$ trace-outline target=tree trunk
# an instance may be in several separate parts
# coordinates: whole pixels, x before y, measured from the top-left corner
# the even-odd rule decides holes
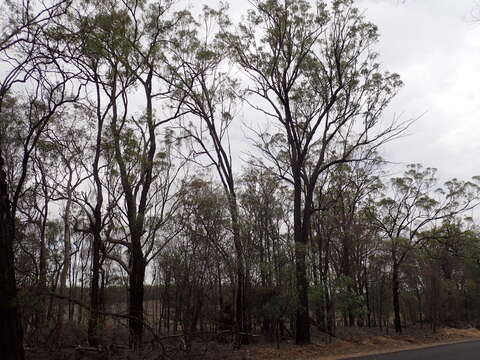
[[[246,320],[245,297],[245,285],[246,281],[243,248],[242,242],[240,236],[240,226],[239,222],[237,202],[233,182],[230,187],[229,195],[230,199],[230,212],[232,224],[234,239],[233,238],[235,249],[236,281],[234,293],[235,300],[234,305],[234,320],[235,344],[238,348],[242,344],[248,344],[248,337],[243,336],[239,333],[246,333]]]
[[[46,186],[46,182],[45,175],[42,169],[42,179],[44,191],[44,206],[40,213],[42,218],[40,225],[40,237],[39,268],[38,291],[40,295],[40,308],[37,314],[37,327],[42,328],[46,325],[46,321],[50,320],[50,314],[47,302],[47,291],[48,293],[47,284],[47,246],[46,231],[48,216],[48,203],[49,201],[47,191],[45,190]]]
[[[88,339],[89,345],[94,347],[99,345],[98,332],[98,322],[100,306],[100,289],[99,285],[100,277],[100,249],[101,245],[100,230],[95,228],[94,227],[93,236],[92,259],[92,271],[90,287],[90,310],[88,326]]]
[[[399,282],[399,265],[394,261],[393,267],[392,278],[392,293],[393,297],[394,319],[394,324],[396,333],[401,333],[402,329],[400,313],[400,305]]]
[[[146,266],[141,247],[141,238],[140,234],[132,233],[132,237],[131,242],[132,252],[130,260],[131,262],[131,271],[129,281],[129,315],[130,344],[134,349],[138,349],[142,346],[143,332],[143,309],[145,268]]]
[[[71,232],[70,221],[71,207],[72,201],[71,196],[70,183],[67,192],[67,200],[65,208],[64,219],[64,257],[63,266],[60,277],[60,285],[59,292],[61,296],[66,296],[66,292],[67,278],[69,273],[71,262]],[[60,301],[57,317],[57,334],[60,335],[62,330],[64,318],[66,304]],[[71,175],[69,180],[71,182]]]
[[[310,323],[309,314],[308,291],[308,286],[306,274],[306,244],[302,242],[298,241],[295,245],[296,273],[296,278],[297,300],[298,302],[296,314],[296,344],[310,344]]]
[[[100,174],[99,166],[102,148],[103,118],[98,105],[97,107],[97,131],[96,138],[95,155],[92,167],[92,172],[96,188],[96,202],[93,214],[93,220],[90,224],[90,229],[93,237],[92,256],[92,269],[90,289],[90,309],[88,325],[88,341],[90,346],[98,346],[98,327],[100,304],[100,292],[99,287],[101,262],[100,258],[100,254],[102,243],[102,223],[103,189]],[[97,94],[97,101],[100,105],[100,95],[99,84],[96,82]]]
[[[365,286],[365,302],[367,314],[367,327],[371,329],[372,323],[371,319],[372,311],[370,300],[370,296],[369,285],[367,270],[367,268],[366,264],[364,268]]]
[[[308,300],[308,284],[306,268],[307,238],[307,234],[305,230],[305,221],[302,222],[302,209],[301,186],[300,179],[294,188],[294,228],[295,250],[296,289],[297,293],[297,299],[296,320],[295,324],[296,328],[296,345],[307,344],[311,343],[310,332],[309,303]]]
[[[350,237],[347,235],[342,235],[342,260],[341,264],[342,274],[344,276],[348,279],[347,291],[350,297],[353,295],[353,290],[352,283],[353,279],[351,261],[352,263],[351,254],[351,248],[352,246]],[[345,326],[354,327],[355,319],[351,303],[349,304],[345,314],[344,323]],[[347,228],[351,226],[347,226],[343,225]]]
[[[23,337],[23,332],[18,307],[16,285],[14,262],[13,244],[15,232],[14,220],[10,208],[10,203],[8,197],[8,189],[4,167],[4,162],[0,149],[0,320],[0,351],[3,360],[24,360]]]

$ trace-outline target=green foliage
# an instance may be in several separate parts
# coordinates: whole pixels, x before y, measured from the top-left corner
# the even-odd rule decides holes
[[[358,294],[353,290],[355,286],[354,280],[348,276],[340,275],[336,280],[336,284],[335,286],[337,294],[338,305],[338,309],[345,313],[351,312],[355,317],[362,317],[366,312],[363,296]]]
[[[324,308],[325,306],[325,291],[324,286],[318,285],[316,286],[310,286],[309,289],[309,302],[311,305],[313,309],[318,308]]]

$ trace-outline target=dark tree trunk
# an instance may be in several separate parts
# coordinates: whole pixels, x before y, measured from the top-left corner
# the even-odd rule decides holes
[[[342,275],[346,277],[348,280],[347,290],[351,297],[353,293],[353,289],[351,281],[353,281],[351,261],[351,248],[352,246],[350,237],[347,235],[342,236],[342,261],[341,263]],[[352,307],[350,304],[346,310],[344,321],[345,326],[353,327],[355,323],[355,319]],[[349,225],[345,225],[342,227],[349,229],[350,227]]]
[[[349,327],[353,327],[355,324],[355,318],[352,310],[350,308],[348,311],[348,325]]]
[[[64,216],[64,259],[60,277],[59,292],[61,296],[66,296],[67,288],[67,280],[71,265],[71,234],[70,221],[72,200],[72,196],[70,188],[72,176],[70,171],[68,188],[67,193],[67,199]],[[57,315],[56,334],[61,335],[64,323],[65,311],[68,305],[62,301],[59,303],[59,307]]]
[[[241,259],[237,259],[236,280],[234,295],[235,295],[234,318],[235,322],[236,344],[237,346],[248,343],[248,338],[240,334],[246,332],[246,322],[245,299],[245,278],[243,262]]]
[[[394,325],[396,333],[401,333],[402,329],[400,313],[400,304],[399,281],[399,265],[394,262],[393,266],[392,279],[392,292],[393,298],[394,320]]]
[[[295,247],[296,271],[296,277],[297,299],[298,302],[296,314],[296,344],[310,344],[310,323],[309,314],[308,291],[308,285],[306,273],[306,243],[300,242],[296,242]]]
[[[8,189],[4,167],[4,162],[0,149],[0,320],[0,351],[3,360],[24,360],[23,337],[23,331],[18,308],[14,262],[13,245],[15,231],[14,220],[12,216],[8,194]]]
[[[42,219],[39,224],[40,230],[39,274],[38,285],[38,291],[40,295],[40,311],[37,311],[37,327],[40,328],[46,326],[51,314],[46,295],[48,293],[47,276],[47,246],[46,231],[48,218],[49,196],[47,188],[47,183],[45,171],[41,165],[40,170],[42,189],[44,197],[44,201],[43,208],[38,208]]]
[[[100,304],[100,274],[101,266],[100,253],[102,245],[102,223],[103,189],[100,174],[99,166],[102,148],[103,120],[103,115],[101,114],[99,106],[97,106],[97,128],[95,154],[94,160],[92,166],[92,171],[96,189],[96,202],[93,214],[93,220],[90,224],[90,229],[93,236],[92,257],[92,269],[90,289],[90,311],[88,325],[88,341],[90,346],[98,346],[98,328]],[[97,101],[100,105],[100,92],[98,83],[96,83],[97,91]]]
[[[134,185],[127,169],[127,160],[122,152],[121,133],[125,119],[123,117],[121,126],[116,122],[119,120],[116,99],[117,89],[113,86],[111,95],[112,107],[112,121],[111,126],[115,151],[114,156],[120,172],[120,177],[126,203],[128,224],[130,231],[130,244],[129,249],[130,253],[129,294],[129,316],[130,344],[135,350],[142,346],[143,330],[143,314],[144,284],[146,261],[142,249],[142,235],[144,231],[144,221],[147,209],[149,192],[153,179],[154,158],[156,154],[156,135],[155,131],[157,127],[154,122],[152,99],[152,89],[153,67],[150,66],[146,80],[140,80],[145,90],[146,102],[146,113],[145,117],[148,130],[148,139],[146,139],[145,148],[146,152],[142,155],[147,157],[141,167],[141,179]],[[127,88],[123,88],[120,92],[125,92]],[[138,207],[136,201],[139,196]]]
[[[297,184],[295,184],[294,195],[294,225],[296,282],[297,300],[296,319],[295,323],[296,329],[296,345],[307,344],[311,343],[310,332],[309,304],[308,299],[308,284],[306,266],[307,242],[306,224],[304,220],[302,224],[302,215],[306,216],[302,212],[302,197],[301,182],[299,179]]]
[[[99,346],[98,327],[100,304],[100,251],[101,245],[100,230],[94,228],[93,235],[92,260],[92,271],[90,287],[90,311],[88,325],[88,341],[90,346]]]
[[[145,268],[146,266],[141,246],[141,240],[139,234],[132,234],[131,245],[132,243],[131,266],[131,271],[129,281],[129,325],[131,346],[135,349],[141,348],[143,335],[143,311],[144,289]]]
[[[238,208],[233,180],[233,177],[230,182],[228,191],[229,201],[229,207],[232,224],[234,239],[233,238],[236,258],[236,281],[234,293],[235,300],[234,311],[234,323],[236,339],[236,347],[248,343],[248,337],[240,335],[247,332],[247,324],[245,302],[246,279],[243,246],[240,234],[240,228],[238,212]]]

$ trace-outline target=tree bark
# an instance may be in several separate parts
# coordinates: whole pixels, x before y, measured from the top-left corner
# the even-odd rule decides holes
[[[399,281],[399,265],[394,261],[392,272],[392,293],[393,297],[394,319],[394,325],[396,333],[401,333],[402,329],[400,313],[400,304]]]
[[[364,277],[365,285],[364,283],[365,289],[365,302],[367,313],[367,327],[371,329],[372,323],[372,318],[371,320],[372,314],[372,309],[370,300],[370,296],[369,283],[367,271],[367,267],[365,264],[364,271]]]
[[[100,288],[99,284],[100,278],[100,251],[101,245],[100,230],[95,228],[94,227],[93,235],[92,258],[92,263],[91,270],[92,268],[90,287],[90,311],[88,325],[88,339],[89,345],[94,347],[99,345],[98,332],[98,322],[100,306]]]
[[[60,281],[59,292],[61,296],[66,296],[66,292],[67,278],[70,270],[71,262],[71,228],[70,224],[71,218],[71,212],[72,196],[70,187],[71,183],[71,174],[70,174],[68,187],[67,192],[67,200],[65,208],[64,219],[64,256],[63,267],[60,276]],[[58,311],[57,316],[57,322],[56,326],[57,334],[60,335],[63,327],[63,324],[66,304],[60,302]]]
[[[310,330],[309,304],[308,299],[308,284],[306,268],[307,238],[307,234],[305,230],[306,225],[304,220],[302,224],[302,197],[301,184],[300,180],[295,184],[294,191],[294,229],[295,251],[296,284],[297,298],[296,321],[295,323],[296,335],[296,345],[307,344],[311,343]],[[304,212],[307,211],[304,207]]]
[[[4,161],[0,148],[0,320],[0,352],[4,360],[24,360],[23,337],[23,332],[20,314],[18,308],[14,262],[13,245],[15,232],[14,219],[11,212],[10,203],[8,196],[8,188],[6,180],[6,174],[4,170]]]
[[[131,346],[135,349],[141,348],[143,337],[143,311],[144,289],[145,268],[146,266],[141,245],[141,235],[136,233],[132,233],[131,240],[132,253],[130,259],[131,263],[130,265],[131,269],[129,281],[129,313],[130,317],[129,322],[129,328],[131,336]]]
[[[235,253],[236,281],[234,293],[235,298],[234,307],[235,332],[236,340],[236,347],[248,343],[247,337],[239,335],[246,332],[245,288],[246,279],[245,274],[244,255],[242,243],[240,236],[240,227],[238,213],[238,207],[233,182],[233,178],[228,195],[230,199],[230,212],[233,230]]]
[[[92,256],[92,269],[90,289],[90,310],[88,326],[88,340],[90,346],[98,346],[98,322],[100,306],[100,295],[99,284],[101,263],[100,258],[100,253],[102,244],[102,240],[101,236],[103,223],[102,219],[103,191],[102,183],[100,177],[100,161],[102,149],[102,139],[104,119],[104,115],[101,113],[99,104],[101,103],[100,90],[98,80],[95,85],[96,86],[97,106],[97,129],[94,161],[92,165],[92,172],[95,183],[96,191],[96,202],[93,214],[93,218],[90,224],[90,229],[93,237]],[[95,79],[97,79],[95,74]]]

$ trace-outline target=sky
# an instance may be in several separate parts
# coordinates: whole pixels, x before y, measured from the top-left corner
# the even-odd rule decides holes
[[[382,156],[396,165],[391,166],[391,172],[400,175],[404,165],[411,163],[421,163],[425,166],[438,168],[438,176],[443,181],[454,177],[466,180],[475,175],[480,175],[480,21],[475,22],[472,13],[476,5],[480,10],[480,3],[475,0],[357,0],[357,5],[363,12],[366,18],[378,26],[380,38],[377,48],[382,66],[386,70],[400,74],[404,85],[384,114],[386,122],[399,115],[401,120],[417,119],[408,131],[408,135],[385,146]],[[248,8],[248,0],[230,1],[231,16],[236,18]],[[242,134],[237,133],[233,141],[246,141]],[[217,1],[207,0],[203,2],[214,7]]]
[[[357,5],[365,11],[365,16],[379,27],[380,38],[378,49],[382,63],[386,69],[400,74],[405,86],[392,102],[384,116],[400,115],[405,119],[418,119],[409,130],[409,136],[391,143],[386,147],[384,155],[387,159],[400,164],[416,162],[429,166],[438,168],[440,178],[447,179],[454,177],[465,180],[480,173],[480,22],[476,23],[471,13],[477,4],[472,0],[406,0],[402,2],[394,0],[360,0]]]
[[[480,173],[480,19],[475,23],[472,13],[475,8],[480,12],[480,0],[357,0],[357,5],[363,12],[365,17],[379,27],[380,39],[376,49],[380,55],[379,59],[384,69],[400,74],[405,85],[384,113],[385,122],[400,116],[400,120],[419,119],[408,129],[408,135],[385,146],[382,156],[396,165],[391,167],[393,173],[400,174],[405,164],[421,162],[424,166],[437,167],[440,180],[446,180],[454,177],[465,180]],[[234,130],[231,134],[233,144],[242,151],[251,152],[246,136],[249,132]],[[230,0],[230,14],[235,21],[242,15],[250,5],[248,0]],[[219,0],[183,0],[197,8],[203,3],[215,8]],[[252,117],[261,115],[245,111],[240,119],[247,123],[255,121]],[[240,170],[242,162],[234,167]]]

